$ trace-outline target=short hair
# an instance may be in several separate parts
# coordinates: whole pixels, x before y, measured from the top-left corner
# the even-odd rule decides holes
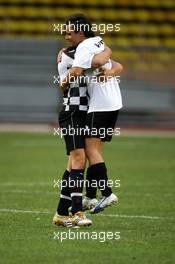
[[[83,14],[76,14],[69,16],[65,21],[66,25],[70,25],[69,24],[74,26],[74,32],[77,33],[81,31],[83,32],[86,38],[94,37],[95,35],[95,34],[92,30],[92,25],[88,18]]]

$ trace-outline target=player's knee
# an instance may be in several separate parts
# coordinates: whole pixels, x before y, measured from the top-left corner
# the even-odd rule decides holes
[[[77,151],[79,150],[75,151],[72,153],[71,152],[72,156],[71,155],[72,162],[72,168],[77,169],[84,169],[85,163],[85,155],[84,151]]]
[[[85,164],[85,160],[83,156],[76,156],[76,158],[74,160],[74,165],[76,165],[77,169],[84,169]]]

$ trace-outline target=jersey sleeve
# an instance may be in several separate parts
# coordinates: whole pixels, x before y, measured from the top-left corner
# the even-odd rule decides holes
[[[62,59],[60,63],[58,63],[58,71],[59,77],[61,81],[66,77],[68,72],[68,68],[69,64],[70,64],[67,56],[63,53],[62,55]]]
[[[92,52],[87,48],[83,46],[79,47],[78,47],[76,52],[75,55],[74,61],[72,67],[79,67],[84,69],[88,69],[91,68],[92,61],[94,54],[92,54]]]

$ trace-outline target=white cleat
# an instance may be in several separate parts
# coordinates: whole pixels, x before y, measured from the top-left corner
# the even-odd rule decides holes
[[[71,220],[72,224],[77,226],[82,227],[90,226],[92,223],[92,221],[85,216],[87,215],[83,214],[85,213],[80,211],[78,212],[71,217]]]
[[[105,208],[112,205],[113,204],[118,202],[118,199],[116,195],[112,193],[110,196],[106,197],[105,196],[101,198],[97,205],[89,211],[91,212],[89,213],[95,214],[100,212],[104,210],[104,208]]]
[[[85,196],[83,199],[82,204],[83,211],[92,209],[98,204],[98,200],[95,198],[92,199]]]

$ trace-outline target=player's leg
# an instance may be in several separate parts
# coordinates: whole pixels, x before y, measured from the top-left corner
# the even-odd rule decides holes
[[[97,174],[94,171],[94,166],[91,165],[98,163],[99,162],[103,162],[103,159],[101,155],[100,156],[101,150],[101,148],[103,143],[100,141],[97,142],[95,138],[92,138],[93,142],[94,140],[93,150],[92,149],[90,155],[88,162],[89,160],[89,167],[87,168],[86,177],[86,194],[84,198],[83,199],[83,210],[88,210],[94,208],[98,203],[98,201],[96,197],[98,184]],[[89,144],[89,148],[91,147]],[[95,144],[95,148],[94,146]],[[87,150],[88,152],[88,149]],[[92,153],[93,152],[93,155]]]
[[[112,189],[108,185],[108,178],[106,165],[103,159],[102,154],[102,148],[103,142],[107,141],[111,141],[112,135],[107,135],[107,128],[114,128],[116,121],[118,113],[116,110],[111,112],[95,113],[91,113],[87,118],[87,122],[91,129],[96,127],[97,133],[95,137],[93,132],[93,138],[90,134],[86,139],[86,154],[89,161],[90,166],[88,169],[89,174],[88,177],[92,182],[92,179],[96,179],[98,186],[101,191],[103,197],[95,207],[91,211],[92,213],[96,213],[100,211],[105,207],[110,205],[118,200],[116,196],[112,193]],[[95,194],[95,190],[91,187],[86,189],[87,193],[86,195],[91,197]],[[104,134],[100,134],[100,129],[103,129]]]
[[[102,157],[101,154],[101,144],[102,144],[101,140],[100,140],[96,138],[88,138],[85,140],[86,144],[86,154],[88,159],[89,165],[88,170],[87,168],[86,181],[87,179],[86,186],[86,197],[91,198],[89,199],[94,199],[96,198],[98,183],[97,174],[94,170],[94,168],[97,166],[92,166],[99,163],[104,162]]]
[[[103,144],[100,138],[86,138],[85,143],[86,141],[86,154],[89,161],[89,165],[90,165],[88,169],[89,171],[88,179],[95,179],[97,182],[97,184],[102,194],[102,196],[106,196],[107,197],[111,195],[112,191],[110,187],[108,185],[108,180],[107,169],[103,158],[101,152],[102,144]],[[95,190],[92,189],[90,185],[90,188],[87,189],[87,196],[92,198],[92,192],[94,196],[95,194]]]
[[[82,198],[83,184],[84,178],[85,158],[85,153],[83,147],[82,149],[80,148],[81,149],[76,149],[71,151],[70,153],[71,161],[71,166],[70,177],[69,188],[71,196],[72,202],[72,208],[71,210],[73,215],[79,211],[82,211]]]
[[[53,219],[53,223],[57,225],[61,225],[63,226],[70,227],[72,226],[72,222],[70,221],[69,212],[68,210],[72,203],[71,198],[69,186],[69,180],[71,168],[71,159],[69,151],[69,137],[68,135],[64,135],[64,138],[66,146],[66,150],[68,157],[67,167],[64,173],[63,174],[61,184],[61,188],[60,197],[58,203],[57,209]],[[61,129],[63,129],[67,130],[68,127],[71,121],[70,118],[70,113],[66,113],[65,111],[61,111],[59,117],[59,124]]]
[[[72,224],[70,220],[68,209],[71,205],[72,202],[71,199],[69,185],[69,179],[71,168],[71,160],[70,155],[68,159],[67,167],[63,175],[61,183],[61,189],[60,198],[58,204],[56,213],[53,218],[53,223],[57,225],[60,225],[68,227],[72,227]]]
[[[72,214],[72,220],[73,224],[75,224],[79,226],[84,226],[92,224],[92,221],[86,218],[86,217],[82,211],[82,194],[84,181],[84,173],[86,158],[84,149],[85,147],[85,138],[83,133],[78,133],[77,127],[78,128],[84,128],[86,119],[86,113],[85,113],[81,111],[76,112],[76,111],[71,114],[70,122],[69,125],[72,130],[70,131],[75,131],[75,133],[69,133],[65,138],[66,143],[67,153],[69,153],[71,158],[71,169],[69,177],[70,181],[69,185],[70,193],[72,201],[72,206],[71,210]]]
[[[89,167],[87,171],[87,179],[89,183],[86,188],[86,196],[92,199],[97,197],[96,196],[96,189],[92,183],[94,181],[99,184],[99,181],[104,182],[104,186],[101,187],[99,186],[103,196],[108,196],[112,193],[111,189],[107,186],[107,180],[108,182],[106,166],[104,160],[102,156],[102,147],[105,140],[104,140],[106,136],[106,127],[108,124],[108,117],[105,112],[101,113],[102,112],[92,112],[87,115],[86,124],[89,129],[89,132],[86,136],[85,145],[86,143],[86,153],[89,163]]]
[[[78,149],[73,150],[70,152],[71,160],[71,166],[72,168],[70,174],[70,184],[69,182],[70,191],[72,202],[72,206],[71,210],[72,214],[72,221],[73,225],[84,226],[88,226],[92,224],[92,221],[86,217],[84,213],[82,211],[82,197],[84,181],[84,171],[86,159],[84,148],[79,148],[81,149],[76,148]]]
[[[99,150],[101,149],[101,144],[100,139],[92,138],[87,138],[86,141],[86,150],[87,156],[89,160],[90,165],[89,170],[90,170],[89,177],[94,178],[92,179],[96,178],[97,184],[101,192],[102,196],[102,197],[98,203],[97,202],[94,208],[93,206],[90,210],[91,213],[98,213],[103,210],[104,210],[105,207],[109,206],[118,201],[118,199],[116,195],[112,193],[112,189],[108,185],[108,178],[106,165]],[[87,190],[86,194],[87,198],[89,196],[94,195],[94,187],[93,189],[91,185],[90,188],[85,189]]]
[[[68,216],[69,214],[68,209],[71,205],[72,202],[71,199],[69,185],[69,180],[71,168],[71,157],[69,156],[68,160],[67,167],[63,175],[61,183],[61,189],[60,198],[57,209],[57,213],[60,215]]]

